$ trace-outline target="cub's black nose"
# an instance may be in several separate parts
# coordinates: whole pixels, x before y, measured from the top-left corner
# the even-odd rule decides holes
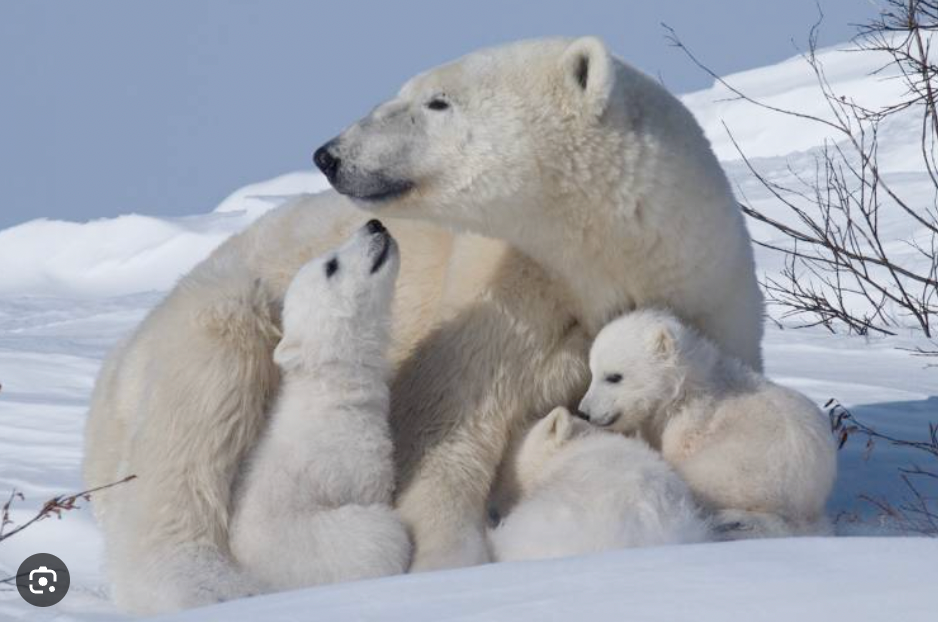
[[[376,219],[371,219],[366,224],[366,229],[370,234],[374,234],[385,233],[386,229],[380,221]]]
[[[331,143],[327,143],[316,150],[313,156],[313,160],[315,164],[327,178],[330,183],[334,182],[336,176],[341,162],[341,159],[333,155],[330,150]]]

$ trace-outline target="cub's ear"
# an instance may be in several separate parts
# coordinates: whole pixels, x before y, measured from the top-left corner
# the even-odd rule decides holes
[[[547,422],[548,436],[556,442],[561,443],[572,437],[574,430],[574,426],[573,417],[566,407],[558,406],[547,415],[546,420]]]
[[[663,357],[667,358],[675,354],[677,347],[677,340],[675,335],[670,327],[663,325],[657,329],[654,339],[654,347],[656,352]]]
[[[563,53],[561,64],[566,85],[582,103],[583,108],[590,114],[600,116],[606,111],[615,81],[615,64],[604,43],[597,37],[584,37],[573,41]]]
[[[282,369],[297,369],[302,363],[302,350],[298,341],[287,339],[282,339],[273,351],[273,359],[276,365]]]

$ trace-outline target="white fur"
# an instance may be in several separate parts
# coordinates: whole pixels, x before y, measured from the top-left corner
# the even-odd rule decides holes
[[[398,372],[392,416],[406,443],[420,435],[412,450],[400,455],[402,475],[398,504],[416,537],[415,570],[484,562],[480,546],[484,501],[494,474],[492,465],[506,449],[509,435],[543,404],[544,394],[518,395],[529,375],[542,387],[556,388],[560,404],[571,404],[583,386],[582,365],[560,369],[537,354],[553,350],[565,325],[591,336],[613,317],[631,308],[661,305],[671,308],[729,351],[758,369],[761,365],[762,301],[754,274],[751,245],[737,202],[700,128],[684,106],[656,82],[612,56],[600,40],[590,37],[526,41],[481,51],[413,78],[394,97],[324,146],[341,160],[332,183],[364,208],[381,214],[422,220],[507,241],[525,257],[522,268],[491,261],[498,270],[465,286],[448,279],[446,286],[466,302],[439,331],[430,334]],[[368,199],[377,191],[409,187],[410,191],[378,201]],[[441,111],[428,106],[441,98],[450,105]],[[483,292],[473,297],[472,283],[481,282]],[[500,345],[483,351],[474,342]],[[486,258],[472,257],[472,265],[485,265]],[[436,425],[442,417],[453,425]]]
[[[691,113],[659,84],[612,56],[599,39],[526,41],[482,51],[415,77],[368,119],[345,130],[336,141],[350,170],[409,179],[412,191],[380,202],[351,201],[332,193],[303,198],[265,216],[194,269],[109,360],[97,384],[88,425],[85,476],[93,486],[133,472],[140,478],[95,500],[114,557],[110,566],[119,600],[150,611],[176,606],[161,595],[169,578],[121,571],[159,554],[197,564],[192,549],[213,560],[227,557],[232,482],[239,463],[255,443],[280,374],[270,358],[277,339],[279,307],[288,284],[302,264],[337,244],[367,218],[357,207],[378,212],[402,246],[402,265],[395,300],[391,420],[399,478],[396,502],[415,539],[415,570],[485,562],[485,504],[511,435],[525,428],[532,414],[577,401],[588,383],[587,343],[609,319],[630,308],[665,304],[728,350],[759,367],[762,311],[748,234],[726,178]],[[427,99],[442,92],[452,104],[446,111],[428,110]],[[134,582],[142,586],[139,600],[120,597]],[[116,532],[151,535],[121,544]],[[198,582],[225,584],[211,575]]]
[[[389,237],[372,235],[363,229],[341,248],[302,267],[286,294],[283,316],[283,338],[273,354],[284,378],[266,432],[254,452],[236,500],[231,530],[231,547],[237,562],[268,589],[281,590],[406,572],[412,548],[405,527],[391,507],[394,479],[388,412],[387,367],[385,360],[390,326],[390,308],[398,266],[397,249]],[[383,240],[389,245],[388,259],[377,272],[370,269]],[[338,267],[330,277],[324,272],[329,261]]]
[[[824,528],[824,506],[836,476],[836,452],[827,420],[815,405],[797,392],[776,385],[731,356],[724,355],[712,342],[664,311],[640,310],[616,319],[600,332],[590,352],[592,383],[579,408],[595,424],[624,433],[638,432],[664,455],[688,483],[700,503],[716,514],[715,521],[726,537],[766,536],[816,532]]]
[[[700,517],[688,487],[667,463],[643,441],[601,431],[570,414],[565,408],[559,407],[535,425],[524,438],[517,453],[515,465],[521,498],[505,519],[491,534],[494,558],[500,562],[577,555],[621,548],[699,542],[708,538],[708,527]]]

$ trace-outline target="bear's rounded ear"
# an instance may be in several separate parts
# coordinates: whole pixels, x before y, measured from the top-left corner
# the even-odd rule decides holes
[[[273,359],[275,364],[282,369],[295,369],[301,366],[302,360],[302,350],[299,343],[294,340],[282,339],[275,348],[273,354]]]
[[[566,85],[583,103],[584,108],[590,113],[598,117],[604,113],[609,102],[615,82],[615,63],[602,40],[596,37],[582,37],[572,42],[563,53],[561,64]]]
[[[547,415],[548,434],[556,443],[561,443],[570,438],[573,434],[574,428],[571,414],[566,407],[558,406]]]

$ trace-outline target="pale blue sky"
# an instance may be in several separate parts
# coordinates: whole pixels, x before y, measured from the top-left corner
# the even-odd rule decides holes
[[[0,229],[38,216],[81,220],[132,212],[175,216],[205,212],[238,186],[286,172],[310,168],[312,150],[388,95],[412,74],[483,46],[533,36],[598,34],[623,58],[663,80],[676,93],[707,87],[706,77],[666,43],[659,22],[668,22],[718,72],[727,73],[779,61],[794,54],[792,39],[802,43],[817,14],[814,0],[632,0],[572,0],[529,2],[507,0],[364,2],[356,0],[309,2],[294,0],[25,1],[0,0]],[[833,44],[850,38],[853,24],[876,12],[870,0],[818,0],[827,15],[820,43]]]

